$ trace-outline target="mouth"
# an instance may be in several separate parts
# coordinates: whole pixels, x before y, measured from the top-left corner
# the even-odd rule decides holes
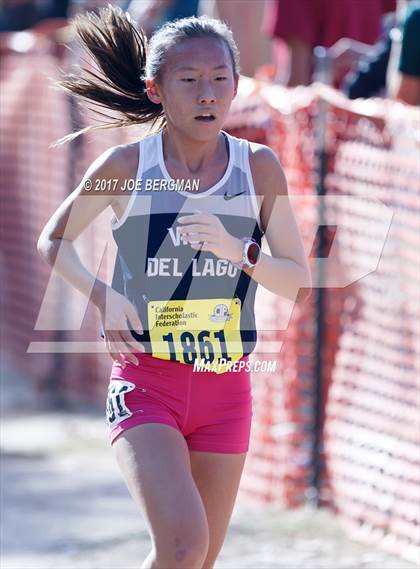
[[[196,120],[203,122],[212,122],[216,120],[216,118],[214,114],[210,113],[203,113],[201,114],[196,116],[195,119]]]

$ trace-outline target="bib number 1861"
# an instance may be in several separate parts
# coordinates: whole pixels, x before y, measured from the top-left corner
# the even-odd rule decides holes
[[[211,335],[218,341],[220,346],[221,358],[227,361],[231,361],[232,357],[228,356],[224,331],[222,330],[214,331],[202,330],[195,336],[192,332],[186,331],[181,333],[180,338],[180,342],[183,348],[182,355],[184,363],[191,364],[195,361],[198,356],[202,359],[209,363],[213,362],[215,357],[213,344],[209,339]],[[170,357],[170,361],[177,361],[174,339],[172,331],[162,337],[164,341],[168,342]]]

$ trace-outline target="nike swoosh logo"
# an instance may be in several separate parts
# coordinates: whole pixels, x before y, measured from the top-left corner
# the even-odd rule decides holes
[[[225,200],[229,200],[241,195],[245,193],[245,191],[242,191],[242,192],[235,194],[230,195],[225,192],[224,197]]]

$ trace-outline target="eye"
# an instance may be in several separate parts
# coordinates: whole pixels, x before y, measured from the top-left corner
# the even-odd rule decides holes
[[[181,79],[181,81],[190,82],[190,81],[194,81],[196,79],[192,78],[185,78]]]
[[[227,80],[227,77],[218,77],[215,79],[220,80]]]

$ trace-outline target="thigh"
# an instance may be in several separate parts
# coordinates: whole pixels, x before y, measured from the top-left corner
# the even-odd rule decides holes
[[[139,361],[139,366],[128,362],[124,370],[118,362],[113,364],[106,401],[106,409],[109,438],[111,445],[119,437],[121,433],[141,424],[152,423],[162,423],[177,429],[184,419],[188,386],[185,374],[180,374],[177,366],[170,365],[174,363],[155,358],[143,353],[135,353]]]
[[[186,443],[181,433],[171,426],[154,423],[149,423],[133,427],[122,433],[116,440],[113,445],[118,465],[131,495],[143,514],[150,531],[154,547],[158,550],[164,548],[169,544],[201,545],[205,548],[208,541],[208,526],[203,503],[192,476],[188,450]]]
[[[188,413],[188,420],[184,425],[185,437],[190,451],[212,453],[241,454],[248,452],[251,431],[252,417],[252,392],[250,372],[247,368],[248,357],[246,356],[237,362],[239,366],[219,375],[214,372],[195,372],[192,377]]]
[[[235,502],[246,457],[246,453],[236,454],[217,453],[190,451],[191,471],[205,507],[209,530],[209,547],[207,557],[202,569],[211,569],[222,547]]]

